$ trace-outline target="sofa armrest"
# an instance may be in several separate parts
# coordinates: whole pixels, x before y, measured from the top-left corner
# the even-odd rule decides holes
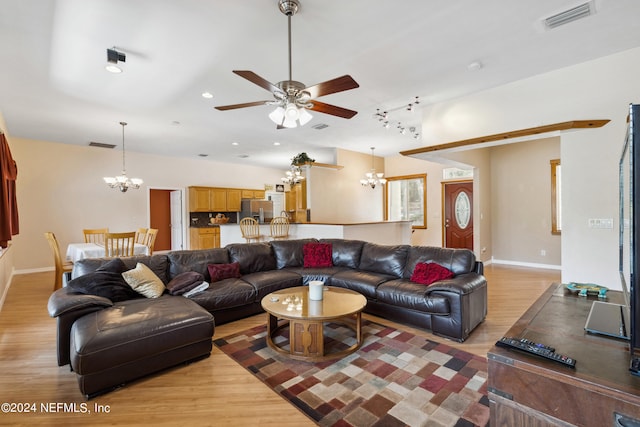
[[[79,318],[89,313],[113,306],[112,301],[106,298],[98,296],[81,294],[74,292],[68,288],[64,287],[55,291],[50,297],[48,303],[49,316],[57,318],[57,349],[58,365],[62,366],[70,363],[70,333],[73,323]]]
[[[486,281],[485,277],[472,271],[471,273],[460,274],[451,279],[448,279],[435,282],[427,287],[427,295],[433,292],[442,291],[455,293],[461,295],[465,295],[474,292],[476,289],[486,285]]]
[[[474,269],[473,271],[478,274],[483,275],[484,273],[484,265],[482,261],[476,261],[475,264]]]
[[[50,297],[48,301],[48,312],[51,317],[56,317],[70,313],[74,311],[86,311],[87,308],[96,307],[96,310],[108,307],[113,306],[113,302],[107,298],[99,296],[76,293],[65,287],[55,291]]]

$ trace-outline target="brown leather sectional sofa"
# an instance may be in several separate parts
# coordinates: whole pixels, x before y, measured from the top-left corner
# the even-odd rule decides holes
[[[112,326],[126,313],[133,320],[140,313],[153,313],[156,324],[148,325],[154,331],[166,326],[161,325],[164,312],[169,318],[178,316],[180,326],[189,327],[189,317],[196,317],[195,323],[203,332],[186,343],[170,346],[190,349],[182,354],[166,362],[175,364],[208,355],[211,349],[210,339],[207,347],[205,337],[213,331],[213,323],[222,324],[262,312],[261,299],[272,291],[306,284],[311,280],[323,280],[326,285],[353,289],[368,298],[365,312],[430,330],[435,334],[462,342],[487,315],[487,282],[483,275],[483,265],[470,250],[401,245],[387,246],[360,241],[339,239],[303,239],[274,241],[267,243],[232,244],[220,249],[181,251],[123,259],[128,268],[134,268],[138,262],[145,264],[166,284],[180,273],[191,271],[199,272],[209,281],[208,265],[239,262],[241,276],[212,283],[208,289],[189,298],[165,294],[159,298],[114,302],[104,297],[76,293],[67,286],[51,294],[48,306],[50,315],[58,320],[58,365],[71,363],[72,369],[78,373],[81,391],[87,395],[96,394],[115,385],[104,380],[118,371],[101,360],[91,367],[86,375],[78,371],[87,365],[78,350],[78,345],[90,345],[96,333],[96,319],[84,320],[88,316],[98,316],[101,322]],[[436,262],[455,273],[455,277],[426,286],[410,281],[415,265],[424,262]],[[309,242],[332,243],[332,267],[304,268],[303,246]],[[117,362],[127,366],[128,373],[118,378],[120,383],[136,377],[140,366],[148,367],[151,354],[141,355],[124,348],[119,351],[134,359]],[[93,272],[109,260],[103,259],[85,259],[76,263],[72,274],[74,278]],[[184,330],[168,331],[162,342],[170,342],[173,336],[184,336]],[[137,322],[131,322],[119,330],[139,327]],[[169,366],[152,365],[156,371]],[[118,339],[119,333],[114,333],[108,340]],[[93,354],[100,353],[101,349],[92,349]],[[140,332],[141,340],[148,332]]]

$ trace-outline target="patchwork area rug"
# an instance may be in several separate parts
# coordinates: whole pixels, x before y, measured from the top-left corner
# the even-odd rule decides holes
[[[489,422],[489,403],[486,390],[487,370],[487,359],[415,335],[362,319],[365,341],[358,351],[341,359],[315,363],[293,360],[269,348],[266,343],[266,326],[261,326],[214,341],[215,345],[321,426],[352,426],[356,427],[375,426],[487,426]],[[354,344],[353,332],[339,324],[330,323],[325,326],[325,350],[336,351]],[[275,341],[286,348],[288,342],[288,328],[284,328]]]

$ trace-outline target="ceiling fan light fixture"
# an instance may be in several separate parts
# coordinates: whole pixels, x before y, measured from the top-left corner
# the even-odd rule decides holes
[[[285,117],[285,111],[283,107],[279,106],[278,106],[269,114],[269,118],[275,123],[278,125],[282,125],[283,122]]]
[[[300,126],[303,126],[310,121],[313,117],[313,115],[309,113],[307,109],[305,108],[300,108],[299,111],[299,118],[298,120],[300,124]]]

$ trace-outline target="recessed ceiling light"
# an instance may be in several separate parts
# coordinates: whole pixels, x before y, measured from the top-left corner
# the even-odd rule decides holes
[[[240,144],[237,142],[232,142],[233,147],[234,146],[238,146]]]
[[[467,67],[469,71],[477,71],[483,68],[483,64],[479,61],[474,61],[470,63],[469,63]]]
[[[205,153],[201,154],[198,154],[199,157],[208,157],[208,154],[203,154]]]
[[[246,154],[242,154],[237,156],[240,158],[247,158],[250,156]]]
[[[213,94],[212,94],[209,92],[203,92],[202,95],[203,98],[209,99],[213,98]]]
[[[274,142],[273,145],[276,146],[280,146],[281,145],[280,142]]]

